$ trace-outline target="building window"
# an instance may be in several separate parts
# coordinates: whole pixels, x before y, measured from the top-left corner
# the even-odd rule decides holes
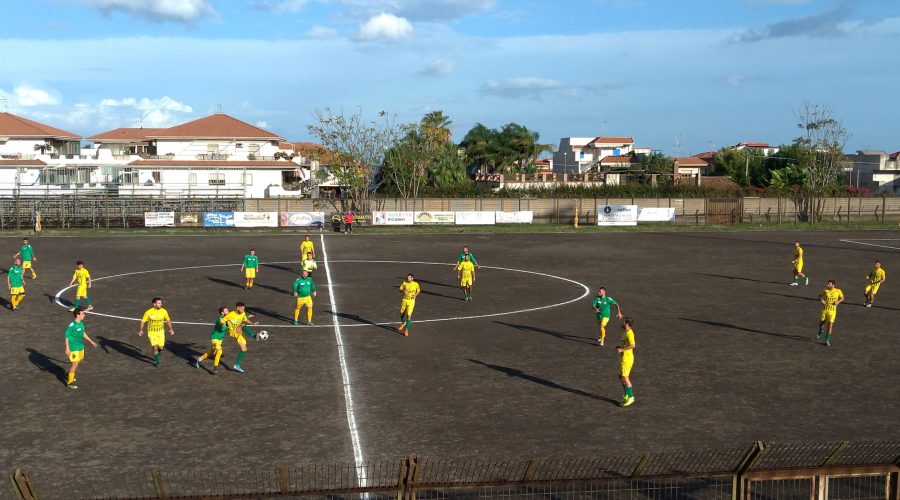
[[[248,154],[259,155],[260,148],[260,144],[249,144],[248,149]]]
[[[217,155],[219,152],[219,145],[214,143],[212,143],[207,145],[207,150],[208,154],[213,155]]]
[[[197,183],[197,174],[193,172],[189,173],[189,185],[193,186],[198,184]]]
[[[161,181],[161,172],[159,171],[152,171],[151,174],[154,183],[160,183]]]
[[[225,173],[209,173],[209,185],[213,186],[216,185],[225,185]]]
[[[244,185],[247,186],[252,186],[253,184],[253,174],[249,173],[244,173],[243,175],[244,181]]]
[[[584,159],[585,155],[586,154],[582,151],[580,152],[579,153],[579,159]]]

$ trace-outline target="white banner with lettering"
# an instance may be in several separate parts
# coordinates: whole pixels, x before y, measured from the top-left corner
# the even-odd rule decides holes
[[[602,205],[598,207],[597,222],[597,226],[632,226],[637,225],[638,211],[637,205]]]
[[[372,217],[372,225],[414,225],[415,213],[411,211],[374,211]]]
[[[533,221],[533,211],[512,211],[508,212],[500,211],[495,211],[495,220],[497,224],[531,224]]]
[[[455,220],[455,212],[451,211],[420,211],[415,213],[414,222],[416,224],[454,224]]]
[[[175,227],[175,212],[145,212],[145,227]]]
[[[496,221],[496,215],[495,211],[457,211],[455,217],[455,223],[458,225],[493,225]]]
[[[234,212],[234,226],[247,228],[252,227],[278,227],[279,223],[279,212]]]
[[[675,208],[654,208],[640,208],[638,212],[638,222],[670,222],[675,220]]]

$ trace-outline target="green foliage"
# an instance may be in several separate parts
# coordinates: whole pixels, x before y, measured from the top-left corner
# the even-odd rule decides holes
[[[653,153],[649,155],[643,155],[640,160],[641,169],[649,172],[666,173],[672,173],[674,168],[674,159],[662,153]]]
[[[552,151],[552,145],[539,143],[539,133],[531,130],[524,126],[514,123],[505,124],[501,129],[491,129],[478,122],[466,135],[460,145],[466,149],[466,154],[469,160],[478,166],[479,171],[490,173],[497,172],[506,173],[527,171],[527,166],[539,157],[542,153]]]

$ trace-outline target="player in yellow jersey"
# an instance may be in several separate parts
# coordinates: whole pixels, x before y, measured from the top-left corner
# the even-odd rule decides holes
[[[165,345],[165,336],[164,325],[168,325],[169,335],[174,335],[173,327],[168,313],[166,309],[162,308],[162,300],[159,296],[152,299],[152,307],[145,312],[142,318],[139,329],[138,335],[143,336],[144,325],[148,323],[147,332],[147,336],[150,342],[156,367],[160,366],[161,353]]]
[[[460,286],[464,292],[464,301],[472,301],[472,287],[475,280],[475,276],[476,272],[474,263],[471,262],[469,254],[465,254],[463,262],[462,260],[457,266],[457,274],[460,281]]]
[[[630,379],[630,375],[634,362],[635,337],[632,329],[633,325],[633,319],[625,317],[622,321],[622,328],[624,332],[621,343],[617,348],[617,352],[620,354],[619,367],[619,377],[622,384],[624,393],[621,405],[625,407],[632,405],[635,401],[633,389],[633,385]]]
[[[876,261],[872,272],[865,276],[869,283],[865,288],[866,306],[868,308],[872,307],[875,297],[882,283],[886,282],[886,276],[885,271],[882,267],[880,261]]]
[[[73,285],[77,282],[77,288],[75,296],[75,301],[70,311],[74,311],[82,307],[82,303],[86,306],[85,310],[88,311],[94,310],[90,299],[87,295],[89,290],[92,286],[92,283],[90,274],[84,265],[84,261],[77,261],[75,270],[69,286]]]
[[[399,285],[399,291],[403,296],[400,309],[401,319],[400,325],[398,325],[397,330],[403,332],[404,336],[409,336],[409,331],[412,315],[415,308],[415,301],[421,291],[419,284],[414,281],[414,277],[411,273],[406,276],[406,280]]]
[[[793,261],[792,259],[794,279],[790,284],[792,286],[798,286],[801,278],[805,280],[804,285],[809,285],[809,278],[802,272],[804,263],[804,251],[800,245],[800,241],[795,241],[794,246]]]
[[[238,372],[243,373],[245,372],[241,364],[247,352],[247,345],[244,333],[248,334],[252,338],[257,339],[256,334],[246,325],[258,325],[258,322],[252,324],[250,319],[253,315],[247,315],[245,311],[245,303],[239,302],[235,305],[235,309],[224,316],[225,323],[228,327],[230,336],[234,338],[240,348],[240,352],[237,354],[233,369]]]
[[[314,244],[311,240],[310,236],[306,235],[300,245],[300,256],[301,262],[307,258],[315,258],[315,253]],[[313,255],[310,257],[307,255],[311,253]]]
[[[836,318],[837,306],[844,301],[844,296],[841,290],[837,288],[834,280],[828,280],[826,287],[819,295],[819,299],[823,306],[820,318],[819,331],[817,335],[817,340],[825,333],[825,342],[826,346],[830,346],[830,340],[832,335],[833,325]]]

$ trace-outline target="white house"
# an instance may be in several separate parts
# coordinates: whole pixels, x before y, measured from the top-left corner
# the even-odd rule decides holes
[[[878,150],[857,151],[855,155],[846,155],[848,162],[842,182],[846,185],[861,188],[866,188],[875,192],[891,193],[900,194],[900,152],[888,153]]]
[[[569,137],[561,138],[559,147],[553,156],[554,172],[559,173],[581,173],[599,166],[601,160],[608,156],[626,156],[632,153],[635,141],[630,137],[600,136],[602,137]]]
[[[740,150],[745,149],[753,149],[757,151],[764,156],[770,156],[775,154],[781,149],[775,146],[771,146],[767,143],[763,142],[739,142],[739,143],[731,147],[734,149]]]

